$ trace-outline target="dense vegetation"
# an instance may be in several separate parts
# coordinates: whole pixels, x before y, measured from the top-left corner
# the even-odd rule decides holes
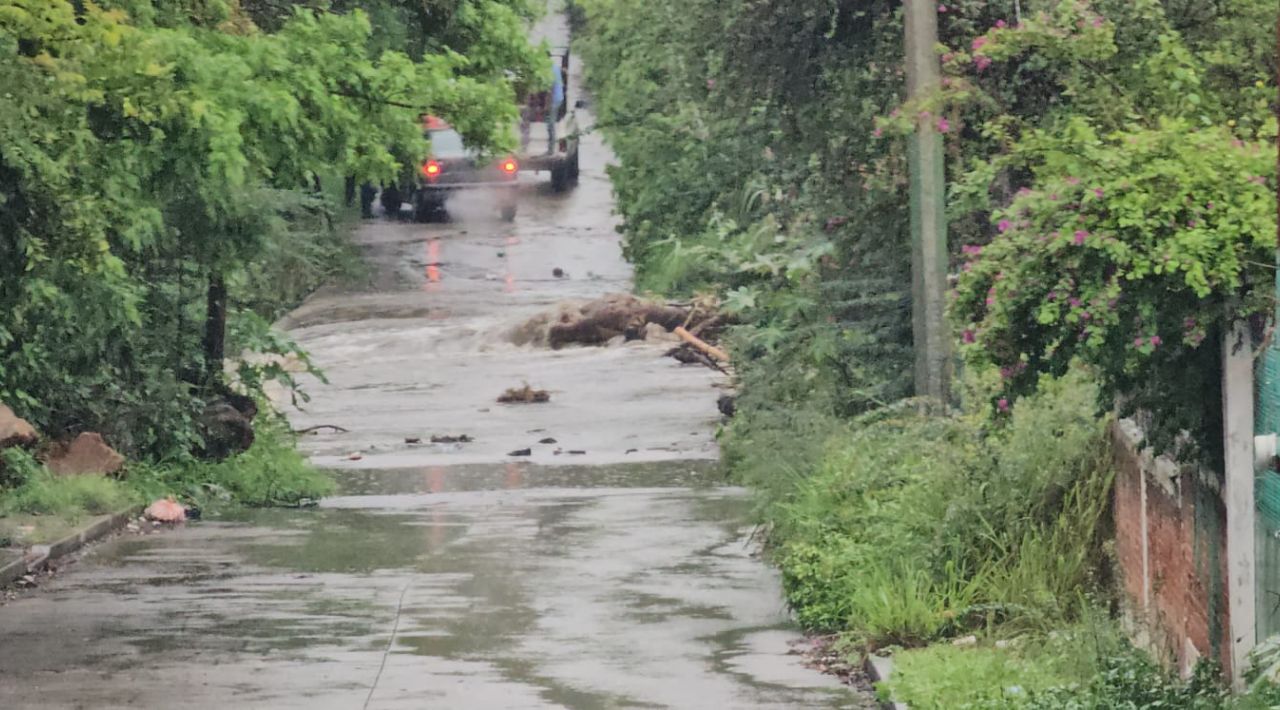
[[[1274,3],[1257,0],[960,0],[938,4],[943,88],[910,103],[904,96],[901,2],[886,1],[576,0],[580,40],[603,126],[619,159],[611,175],[641,287],[668,294],[714,292],[740,323],[729,336],[740,389],[738,413],[722,439],[731,468],[762,492],[762,510],[793,607],[806,626],[844,631],[858,646],[917,645],[974,631],[996,637],[1073,627],[1108,602],[1105,503],[1110,476],[1103,419],[1114,407],[1149,413],[1152,442],[1166,448],[1185,430],[1181,454],[1212,462],[1220,456],[1218,336],[1227,317],[1267,316],[1274,305],[1274,136]],[[966,364],[952,416],[921,417],[911,401],[910,257],[905,136],[921,121],[933,125],[946,141],[955,338]],[[1138,697],[1105,685],[1105,668],[1138,678],[1131,664],[1095,648],[1096,699],[1078,707],[1117,707]],[[1168,706],[1187,707],[1194,692],[1169,686]]]
[[[344,179],[388,180],[426,150],[418,116],[428,112],[448,118],[476,146],[498,148],[510,143],[518,84],[540,81],[543,63],[523,31],[536,6],[523,0],[453,0],[426,4],[404,0],[343,1],[321,10],[311,4],[260,0],[9,0],[0,7],[0,218],[0,399],[52,438],[98,430],[120,451],[144,461],[182,463],[205,446],[198,417],[206,403],[235,388],[253,397],[264,377],[288,376],[272,366],[239,362],[242,351],[293,351],[290,343],[269,331],[269,320],[341,268],[346,257],[340,201]],[[225,368],[227,353],[241,365]]]

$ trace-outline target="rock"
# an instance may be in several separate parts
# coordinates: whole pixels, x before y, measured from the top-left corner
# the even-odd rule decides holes
[[[736,410],[736,396],[729,394],[722,394],[718,399],[717,404],[719,411],[726,417],[731,418],[735,416]]]
[[[32,425],[24,419],[18,417],[8,406],[0,404],[0,449],[17,446],[27,448],[32,446],[38,441],[38,434]]]
[[[509,452],[507,455],[513,457],[527,457],[532,455],[532,450],[529,448],[523,448],[525,449],[520,449]]]
[[[109,446],[98,433],[85,432],[79,435],[68,445],[55,448],[46,461],[46,466],[55,474],[61,476],[84,475],[104,475],[116,473],[124,466],[124,457]]]
[[[964,637],[958,638],[952,641],[952,645],[958,647],[971,647],[977,645],[977,637],[974,635],[970,635]]]
[[[552,437],[547,437],[542,439],[537,443],[547,445],[558,443],[556,439]]]
[[[207,404],[200,417],[200,427],[205,443],[201,453],[207,459],[219,461],[244,451],[251,447],[255,439],[253,420],[257,413],[257,406],[253,399],[239,394],[229,392]]]
[[[628,340],[627,336],[623,334],[612,336],[605,344],[606,347],[618,347],[624,345]]]

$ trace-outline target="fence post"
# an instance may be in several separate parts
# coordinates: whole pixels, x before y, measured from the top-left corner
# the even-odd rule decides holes
[[[1247,322],[1237,321],[1230,325],[1223,338],[1222,369],[1224,448],[1224,498],[1226,525],[1228,610],[1231,642],[1230,653],[1232,686],[1237,691],[1244,689],[1243,673],[1247,670],[1248,656],[1256,642],[1256,534],[1254,450],[1254,369],[1251,334]]]

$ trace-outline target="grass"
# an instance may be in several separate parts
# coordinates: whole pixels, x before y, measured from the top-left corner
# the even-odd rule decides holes
[[[1052,654],[1041,651],[1026,652],[1016,649],[1003,649],[988,645],[976,647],[957,647],[947,643],[901,652],[894,656],[894,672],[889,682],[876,689],[882,699],[892,698],[920,710],[949,710],[978,702],[1001,703],[1014,706],[1027,697],[1028,692],[1037,692],[1088,680],[1089,675],[1082,677],[1070,672],[1069,665]]]
[[[1021,401],[1007,421],[980,414],[924,417],[908,404],[885,408],[833,429],[806,472],[789,469],[780,460],[773,476],[739,451],[737,455],[763,496],[772,554],[782,571],[785,590],[801,624],[812,629],[847,633],[867,648],[922,645],[974,631],[1041,632],[1075,622],[1085,610],[1087,594],[1103,564],[1104,523],[1111,478],[1103,421],[1094,414],[1096,389],[1081,376],[1045,385],[1040,395]],[[764,460],[777,461],[775,453],[764,453]]]
[[[283,421],[264,415],[259,418],[256,441],[247,452],[220,462],[187,461],[165,464],[130,464],[123,479],[92,475],[56,477],[26,453],[11,449],[4,452],[6,478],[20,482],[0,492],[0,545],[43,543],[69,533],[85,517],[117,512],[129,506],[169,496],[206,508],[224,505],[273,506],[296,506],[308,504],[334,491],[332,476],[310,465],[294,448],[292,435]]]

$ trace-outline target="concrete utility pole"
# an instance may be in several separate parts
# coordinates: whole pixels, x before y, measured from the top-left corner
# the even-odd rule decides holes
[[[913,322],[916,395],[945,401],[950,397],[950,331],[945,320],[944,310],[948,261],[945,208],[946,193],[943,142],[934,116],[920,116],[910,142],[909,151],[911,230],[912,234]],[[910,99],[926,96],[938,90],[940,83],[940,60],[935,50],[937,42],[937,0],[904,0],[907,87]]]

